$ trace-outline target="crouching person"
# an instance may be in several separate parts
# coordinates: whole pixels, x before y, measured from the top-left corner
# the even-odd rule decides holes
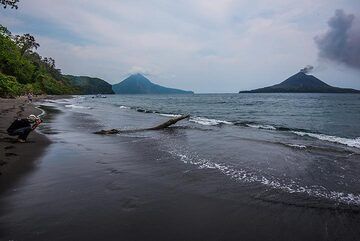
[[[13,122],[7,130],[7,133],[11,136],[18,136],[18,141],[24,143],[22,142],[26,142],[26,140],[31,131],[35,130],[42,122],[42,120],[38,117],[34,115],[28,115],[30,116],[24,119],[18,119]]]

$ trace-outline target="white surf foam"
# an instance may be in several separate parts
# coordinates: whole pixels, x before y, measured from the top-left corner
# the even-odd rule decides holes
[[[327,135],[323,134],[319,134],[296,131],[291,131],[294,133],[300,136],[307,136],[321,140],[346,145],[351,147],[360,148],[360,137],[353,139]]]
[[[304,145],[294,144],[285,144],[288,146],[296,148],[303,149],[304,149],[308,147]]]
[[[201,117],[190,117],[189,121],[195,123],[202,125],[211,126],[220,125],[218,124],[223,124],[232,125],[233,123],[226,121],[222,120],[212,119]],[[162,113],[159,115],[172,118],[180,117],[183,115],[176,114],[172,114]]]
[[[67,104],[71,102],[71,100],[69,99],[56,99],[52,100],[43,100],[46,102],[60,104]]]
[[[272,130],[276,130],[276,128],[270,125],[266,125],[252,124],[246,124],[248,127],[260,129]]]
[[[290,179],[287,184],[276,179],[272,180],[263,176],[244,170],[235,168],[224,164],[220,164],[212,162],[206,159],[197,157],[194,158],[189,155],[182,154],[175,151],[169,151],[169,153],[176,156],[180,158],[183,163],[188,164],[196,165],[199,169],[215,169],[231,178],[236,180],[250,183],[254,182],[263,184],[263,185],[290,193],[299,193],[306,194],[313,197],[327,199],[332,200],[341,203],[351,205],[360,205],[360,196],[352,193],[346,193],[333,191],[324,189],[324,187],[315,185],[310,186],[302,186],[294,181]]]
[[[38,106],[34,107],[42,112],[36,117],[40,117],[46,114],[46,113],[42,108],[41,110],[40,106]]]
[[[214,119],[210,119],[201,117],[192,117],[188,120],[191,122],[192,122],[203,125],[212,126],[222,124],[232,125],[233,123],[226,121]]]
[[[71,105],[66,105],[64,106],[68,108],[81,109],[91,109],[91,107],[87,107],[79,105],[69,104]]]
[[[161,116],[174,118],[179,117],[181,117],[181,115],[173,114],[169,114],[163,113],[159,115],[161,115]]]
[[[118,108],[123,109],[130,109],[130,107],[125,106],[121,106]]]

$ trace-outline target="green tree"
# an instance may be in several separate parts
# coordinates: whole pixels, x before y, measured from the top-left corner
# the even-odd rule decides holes
[[[17,2],[18,4],[19,0],[0,0],[0,4],[5,8],[7,8],[7,6],[10,6],[13,10],[13,8],[18,9]]]
[[[34,81],[32,77],[34,73],[35,67],[28,59],[21,56],[20,49],[6,31],[5,31],[3,27],[0,36],[0,72],[4,74],[16,77],[17,81],[20,83],[29,83]]]
[[[43,61],[47,66],[47,67],[51,69],[55,69],[55,60],[53,58],[49,57],[50,58],[45,57],[44,56]]]
[[[61,70],[56,68],[55,61],[53,58],[49,57],[50,58],[46,57],[42,59],[42,62],[45,66],[45,68],[50,75],[54,78],[58,80],[64,79],[61,73]]]
[[[22,56],[26,53],[31,53],[34,48],[36,49],[41,46],[38,44],[33,36],[29,34],[26,34],[22,35],[16,35],[15,38],[15,42],[18,46],[20,49],[21,56]]]
[[[27,92],[31,92],[37,94],[45,93],[50,94],[63,94],[80,93],[78,89],[70,84],[70,82],[61,75],[61,70],[56,68],[55,60],[49,57],[42,58],[35,50],[40,46],[36,41],[34,37],[29,34],[25,34],[21,36],[12,36],[11,32],[5,27],[0,24],[0,97],[12,97],[23,94]]]
[[[5,37],[11,37],[11,32],[4,26],[0,24],[0,34]]]

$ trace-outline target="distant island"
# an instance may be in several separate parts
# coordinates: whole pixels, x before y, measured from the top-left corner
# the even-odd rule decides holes
[[[113,91],[117,94],[192,94],[195,92],[171,88],[164,87],[153,83],[151,81],[141,74],[134,74],[119,83],[112,86]]]
[[[238,93],[360,93],[360,90],[358,90],[347,88],[342,88],[334,87],[329,85],[312,75],[307,75],[304,71],[300,71],[279,84],[267,87],[257,89],[248,91],[241,91]]]
[[[71,85],[79,89],[79,93],[87,95],[88,94],[114,94],[113,90],[112,89],[112,85],[107,82],[106,81],[99,78],[95,78],[86,76],[84,76],[62,75],[69,81]]]

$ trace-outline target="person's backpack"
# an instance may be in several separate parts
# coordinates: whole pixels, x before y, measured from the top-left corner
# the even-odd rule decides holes
[[[8,127],[7,132],[9,134],[15,130],[17,125],[17,122],[20,120],[16,119],[13,123],[12,121],[12,124]]]
[[[16,130],[17,129],[22,128],[28,126],[30,126],[29,122],[25,119],[16,119],[9,127],[7,130],[8,135],[9,134]]]

